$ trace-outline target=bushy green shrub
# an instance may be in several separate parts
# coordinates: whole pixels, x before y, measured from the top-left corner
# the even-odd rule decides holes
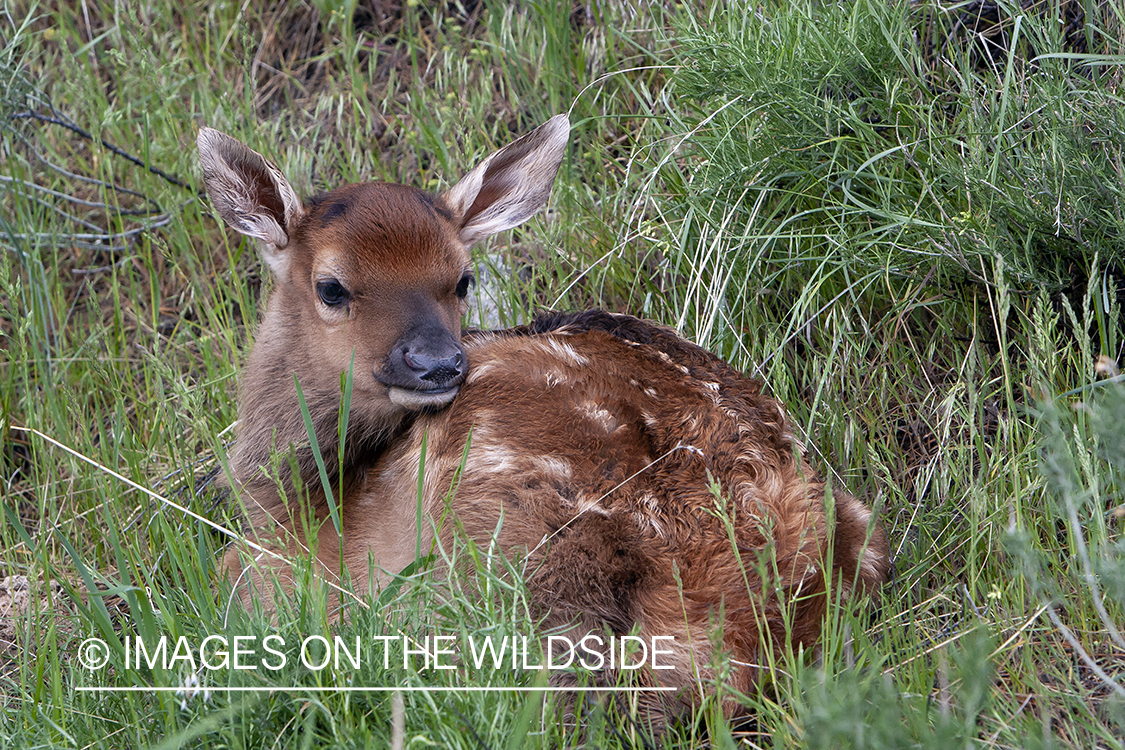
[[[951,34],[937,51],[922,38],[925,5],[864,0],[830,3],[803,0],[795,3],[766,3],[748,12],[714,12],[709,19],[687,21],[677,32],[679,70],[675,90],[692,104],[682,120],[689,160],[666,164],[667,184],[700,242],[719,232],[730,237],[721,247],[726,260],[700,284],[713,289],[711,276],[773,278],[797,263],[822,269],[883,270],[901,278],[921,278],[937,265],[985,282],[993,257],[1002,256],[1016,287],[1065,288],[1086,270],[1095,253],[1120,272],[1125,261],[1125,188],[1119,168],[1125,156],[1125,107],[1121,107],[1121,44],[1108,41],[1100,46],[1118,57],[1073,55],[1052,14],[1003,2],[997,7],[1009,29],[1009,57],[984,66],[972,56],[972,33]],[[736,306],[742,290],[732,284],[726,289]]]

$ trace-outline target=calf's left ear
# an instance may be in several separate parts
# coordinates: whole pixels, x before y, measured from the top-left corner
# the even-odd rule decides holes
[[[443,195],[442,200],[459,222],[460,240],[468,246],[493,234],[521,224],[541,209],[548,199],[552,185],[564,155],[569,135],[570,124],[566,114],[558,114],[536,129],[490,155]]]

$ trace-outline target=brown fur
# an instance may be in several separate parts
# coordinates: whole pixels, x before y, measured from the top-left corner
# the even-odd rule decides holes
[[[318,521],[329,517],[292,386],[295,372],[304,389],[328,466],[334,468],[340,376],[355,355],[355,371],[343,495],[343,566],[361,591],[414,561],[419,459],[426,441],[422,541],[451,549],[459,532],[483,549],[493,544],[524,566],[532,603],[547,625],[579,637],[591,632],[675,637],[674,670],[641,674],[642,682],[680,687],[681,695],[647,694],[645,706],[654,725],[692,703],[698,684],[712,677],[712,624],[720,624],[719,646],[733,659],[732,688],[748,691],[768,648],[816,644],[829,599],[824,593],[871,589],[885,580],[890,567],[888,543],[863,503],[838,490],[830,507],[779,402],[761,394],[759,384],[671,331],[630,317],[603,313],[549,314],[520,329],[467,333],[459,343],[472,366],[447,380],[459,391],[448,407],[436,412],[426,383],[396,393],[383,382],[401,362],[419,318],[430,322],[432,336],[460,336],[458,285],[468,261],[467,244],[527,218],[544,201],[562,150],[558,118],[491,157],[445,194],[434,199],[399,185],[349,185],[303,208],[274,166],[208,130],[199,136],[202,160],[217,206],[227,222],[262,241],[264,255],[278,277],[243,380],[240,424],[231,466],[254,533],[290,555],[309,545],[299,518],[287,508],[293,482],[283,469],[275,482],[261,471],[273,450],[293,448]],[[261,557],[247,570],[241,550],[231,549],[223,563],[250,590],[272,572],[292,586],[287,564]],[[318,562],[326,578],[340,581],[339,541],[331,523],[322,523],[317,542]],[[346,306],[326,306],[315,285],[329,273],[351,294]],[[237,198],[256,191],[267,196],[242,205]]]
[[[453,290],[469,262],[468,254],[441,220],[428,194],[396,185],[350,185],[321,199],[295,229],[290,246],[290,283],[279,283],[271,295],[241,385],[238,440],[231,457],[232,470],[251,499],[251,525],[259,529],[267,515],[283,523],[287,515],[273,480],[259,472],[274,450],[298,445],[297,460],[305,486],[319,486],[319,478],[298,402],[293,375],[297,375],[316,428],[317,442],[333,476],[339,465],[336,454],[341,372],[347,372],[355,352],[352,401],[345,464],[352,465],[390,439],[407,413],[388,401],[383,384],[362,376],[364,368],[373,372],[420,315],[428,314],[454,336],[459,335],[462,307]],[[324,322],[306,280],[327,267],[350,289],[355,299],[345,320]],[[325,207],[347,205],[347,212],[325,223],[321,219]],[[400,284],[404,269],[418,265],[409,285]],[[281,477],[287,479],[288,463],[280,464]],[[388,223],[386,216],[400,218],[401,224]],[[316,336],[293,334],[297,331],[316,332]]]

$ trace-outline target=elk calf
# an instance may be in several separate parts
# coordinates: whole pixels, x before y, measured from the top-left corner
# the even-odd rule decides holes
[[[340,548],[298,403],[294,374],[300,382],[334,488],[342,485],[342,562],[360,590],[415,561],[417,501],[421,486],[424,546],[453,543],[455,527],[483,549],[495,542],[506,555],[526,561],[526,584],[545,625],[581,637],[587,633],[675,637],[670,671],[642,673],[640,682],[685,688],[677,699],[654,698],[646,705],[655,723],[687,703],[709,675],[713,648],[726,650],[733,660],[732,688],[748,691],[765,648],[816,642],[832,586],[845,593],[883,583],[890,569],[887,541],[864,504],[838,490],[826,508],[825,493],[790,429],[783,406],[723,361],[665,329],[633,318],[600,312],[546,315],[519,329],[462,334],[460,322],[470,278],[468,248],[476,241],[525,221],[545,203],[565,148],[570,124],[560,115],[487,158],[447,192],[437,196],[396,184],[351,184],[303,204],[279,170],[263,157],[215,130],[202,129],[197,140],[208,192],[226,223],[257,241],[276,280],[242,382],[238,433],[230,464],[255,537],[291,555],[314,545],[325,577],[340,580]],[[224,564],[245,588],[262,586],[267,572],[292,587],[287,567],[265,557],[246,564],[245,550],[231,549]],[[320,525],[315,546],[296,508],[290,464],[281,460],[273,477],[264,469],[277,451],[296,451],[294,465]],[[342,377],[355,357],[345,456],[336,455]],[[423,481],[417,476],[424,442],[426,452]]]

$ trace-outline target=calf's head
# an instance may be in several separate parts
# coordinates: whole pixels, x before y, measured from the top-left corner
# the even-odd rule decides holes
[[[307,401],[322,452],[334,445],[342,375],[354,360],[349,440],[354,450],[367,450],[390,435],[409,412],[446,406],[455,396],[469,366],[460,343],[460,323],[471,278],[468,248],[478,240],[521,223],[543,207],[562,158],[570,129],[566,115],[560,115],[488,157],[448,191],[436,196],[410,187],[384,183],[348,185],[303,203],[280,170],[263,156],[216,130],[204,127],[198,134],[199,155],[208,193],[225,223],[256,241],[276,281],[243,378],[239,434],[231,464],[237,479],[246,482],[268,458],[271,449],[308,442],[293,383],[295,374]]]

